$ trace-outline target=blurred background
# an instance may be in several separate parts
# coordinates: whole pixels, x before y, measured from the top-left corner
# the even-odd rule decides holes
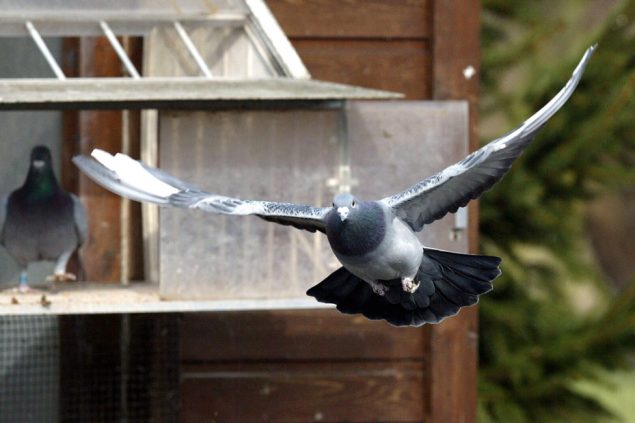
[[[510,1],[484,0],[482,16],[481,115],[481,138],[484,142],[511,128],[546,102],[562,83],[585,47],[596,42],[600,45],[571,101],[553,118],[507,177],[482,199],[480,221],[482,251],[502,256],[505,270],[494,291],[482,299],[480,310],[479,421],[516,422],[549,421],[635,421],[635,148],[635,1]]]

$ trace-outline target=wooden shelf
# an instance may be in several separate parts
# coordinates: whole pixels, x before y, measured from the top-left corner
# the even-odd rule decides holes
[[[145,313],[202,312],[214,312],[260,310],[279,310],[332,308],[331,305],[318,303],[313,297],[273,299],[209,300],[165,300],[160,297],[157,285],[146,283],[133,283],[127,286],[101,283],[80,283],[65,284],[59,290],[38,290],[23,294],[12,288],[0,291],[0,315],[49,315],[94,314]]]
[[[114,109],[165,108],[169,109],[190,108],[205,108],[220,103],[226,108],[234,101],[238,107],[246,107],[244,103],[265,101],[278,102],[318,102],[354,99],[384,100],[402,98],[402,94],[386,91],[369,89],[340,84],[308,79],[274,78],[256,79],[207,79],[196,77],[154,77],[141,79],[123,78],[70,78],[65,80],[45,79],[0,79],[0,110],[35,109],[99,109],[110,108]]]

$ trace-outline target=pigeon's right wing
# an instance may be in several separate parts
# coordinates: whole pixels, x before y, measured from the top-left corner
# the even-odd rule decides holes
[[[75,165],[94,181],[105,188],[119,195],[136,201],[152,203],[162,205],[167,205],[169,195],[178,192],[178,188],[173,187],[151,173],[139,162],[124,155],[119,154],[115,157],[101,150],[94,150],[93,155],[96,160],[84,155],[75,156],[72,160]],[[123,159],[117,160],[120,156]]]
[[[549,119],[563,106],[573,93],[596,46],[592,46],[586,52],[567,83],[556,96],[541,109],[527,120],[517,129],[493,141],[467,156],[463,160],[393,196],[380,200],[394,210],[395,215],[402,219],[415,231],[421,230],[424,225],[441,218],[449,212],[456,212],[458,208],[465,206],[470,200],[478,198],[482,193],[490,188],[504,176],[510,168],[514,160],[520,156],[525,148]]]
[[[96,182],[114,193],[134,200],[168,206],[197,209],[213,213],[233,215],[255,215],[265,220],[313,232],[318,231],[325,232],[325,218],[330,208],[322,208],[295,204],[264,201],[246,200],[218,195],[202,191],[161,170],[147,166],[125,155],[119,153],[114,156],[101,150],[94,150],[92,155],[95,159],[85,156],[76,156],[72,160],[84,173]]]
[[[265,220],[284,225],[290,225],[303,230],[325,232],[325,217],[330,209],[295,204],[253,200],[245,200],[208,193],[196,190],[182,190],[169,197],[169,205],[185,208],[195,208],[208,212],[235,215],[255,215]]]

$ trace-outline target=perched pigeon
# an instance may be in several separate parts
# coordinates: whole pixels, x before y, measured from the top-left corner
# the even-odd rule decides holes
[[[66,272],[66,265],[71,255],[86,239],[88,229],[86,216],[84,208],[77,197],[62,190],[59,186],[52,168],[51,153],[46,146],[37,146],[32,149],[29,169],[26,180],[22,187],[0,200],[0,242],[20,266],[20,292],[28,291],[27,263],[44,260],[56,262],[53,275],[47,279],[54,281],[74,280],[75,276]]]
[[[360,313],[371,319],[384,319],[395,325],[419,326],[425,323],[435,323],[458,312],[461,307],[476,304],[479,296],[492,288],[492,282],[500,273],[498,257],[461,254],[427,248],[421,245],[414,232],[475,199],[501,179],[539,130],[571,96],[595,47],[589,48],[566,85],[550,102],[518,128],[474,152],[461,161],[397,194],[377,201],[362,201],[347,193],[337,195],[331,207],[317,207],[284,203],[244,200],[203,192],[160,170],[148,167],[122,154],[112,155],[100,150],[93,150],[94,160],[85,156],[74,157],[74,161],[88,176],[111,191],[138,201],[232,215],[255,215],[265,220],[314,232],[319,231],[326,234],[332,250],[343,266],[307,292],[321,302],[334,303],[342,313]]]

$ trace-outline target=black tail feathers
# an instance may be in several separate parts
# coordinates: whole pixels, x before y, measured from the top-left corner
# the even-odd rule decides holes
[[[403,291],[400,280],[382,281],[389,289],[384,296],[375,294],[369,284],[351,273],[344,266],[334,272],[321,282],[307,291],[307,295],[313,296],[320,302],[336,304],[338,311],[349,314],[362,314],[372,320],[385,320],[394,325],[401,326],[418,326],[428,323],[437,323],[447,317],[457,314],[460,308],[477,303],[479,295],[487,292],[492,289],[492,281],[501,274],[499,267],[501,259],[493,256],[471,255],[424,248],[424,258],[416,278],[420,285],[416,292],[411,294]]]

